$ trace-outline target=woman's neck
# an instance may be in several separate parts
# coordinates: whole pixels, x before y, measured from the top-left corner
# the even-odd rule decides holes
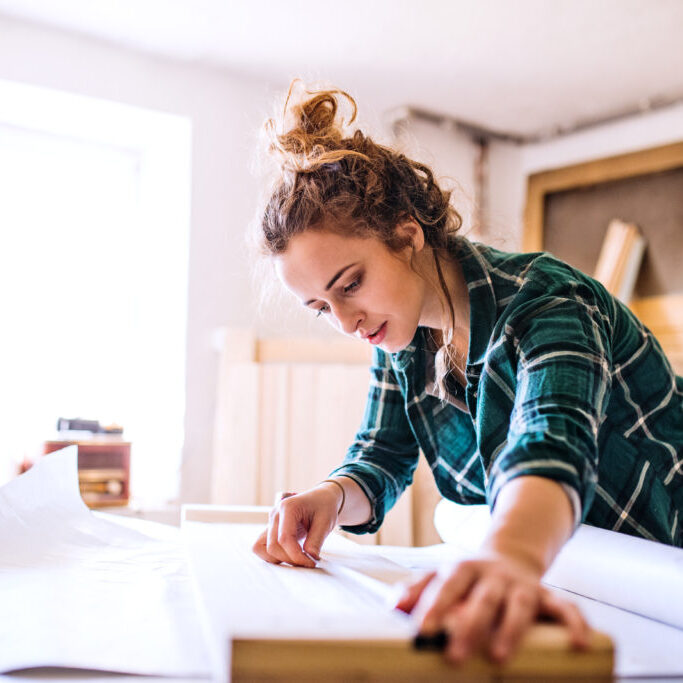
[[[439,331],[450,326],[450,313],[447,301],[440,280],[434,256],[434,252],[425,250],[421,270],[427,284],[425,294],[424,302],[420,317],[420,325]],[[440,270],[453,306],[455,334],[459,337],[469,337],[469,298],[467,286],[461,267],[457,259],[451,256],[439,259]]]

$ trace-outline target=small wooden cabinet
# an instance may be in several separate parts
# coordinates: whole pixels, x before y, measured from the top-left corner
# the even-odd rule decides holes
[[[80,440],[47,440],[44,445],[44,455],[72,445],[78,446],[78,464],[79,486],[84,502],[92,508],[121,505],[125,505],[129,502],[130,458],[131,443],[114,436],[103,436]]]

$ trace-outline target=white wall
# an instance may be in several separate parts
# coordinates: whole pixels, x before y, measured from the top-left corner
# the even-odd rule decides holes
[[[533,144],[521,145],[493,141],[489,148],[488,176],[489,180],[489,223],[484,234],[474,236],[503,250],[521,250],[524,206],[526,199],[526,183],[528,175],[542,171],[683,140],[683,104],[677,104],[652,112],[646,112],[614,122]],[[474,180],[473,167],[476,157],[476,148],[465,134],[448,127],[420,121],[410,123],[408,129],[412,138],[412,148],[423,150],[419,158],[433,165],[441,176],[455,178],[473,194]]]
[[[257,182],[247,173],[255,132],[269,105],[268,86],[224,73],[171,62],[67,33],[0,17],[0,78],[34,84],[182,115],[190,118],[193,127],[191,232],[189,256],[189,273],[184,464],[183,499],[204,500],[209,488],[207,461],[211,452],[217,359],[211,341],[214,330],[223,325],[252,325],[257,305],[244,256],[243,237],[246,225],[253,215]]]
[[[395,143],[406,155],[429,166],[433,171],[440,185],[453,191],[452,202],[463,218],[463,230],[471,230],[475,201],[475,164],[479,149],[472,141],[470,137],[455,127],[446,123],[437,124],[421,119],[411,118],[401,124]]]

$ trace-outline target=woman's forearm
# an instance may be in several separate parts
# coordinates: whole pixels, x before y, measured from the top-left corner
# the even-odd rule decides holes
[[[372,514],[370,502],[360,486],[351,478],[344,476],[333,477],[334,481],[344,488],[344,505],[337,521],[338,525],[353,526],[364,524],[370,521]],[[321,486],[329,487],[331,491],[336,493],[338,501],[338,507],[342,502],[342,494],[337,485],[329,482],[321,483]]]
[[[568,496],[560,484],[552,480],[535,476],[523,476],[512,480],[504,486],[498,495],[492,517],[492,525],[482,545],[482,551],[509,556],[521,562],[542,576],[549,567],[559,551],[572,534],[574,521],[572,506]]]

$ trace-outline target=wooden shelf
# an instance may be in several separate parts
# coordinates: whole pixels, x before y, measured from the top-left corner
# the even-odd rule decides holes
[[[129,501],[130,475],[130,457],[131,443],[119,437],[104,438],[91,438],[80,440],[67,439],[46,441],[44,445],[44,455],[72,445],[78,446],[78,462],[79,480],[83,499],[89,507],[94,508],[127,505]],[[112,490],[116,488],[115,482],[121,485],[118,492],[95,492],[88,489],[94,484],[100,483]]]

